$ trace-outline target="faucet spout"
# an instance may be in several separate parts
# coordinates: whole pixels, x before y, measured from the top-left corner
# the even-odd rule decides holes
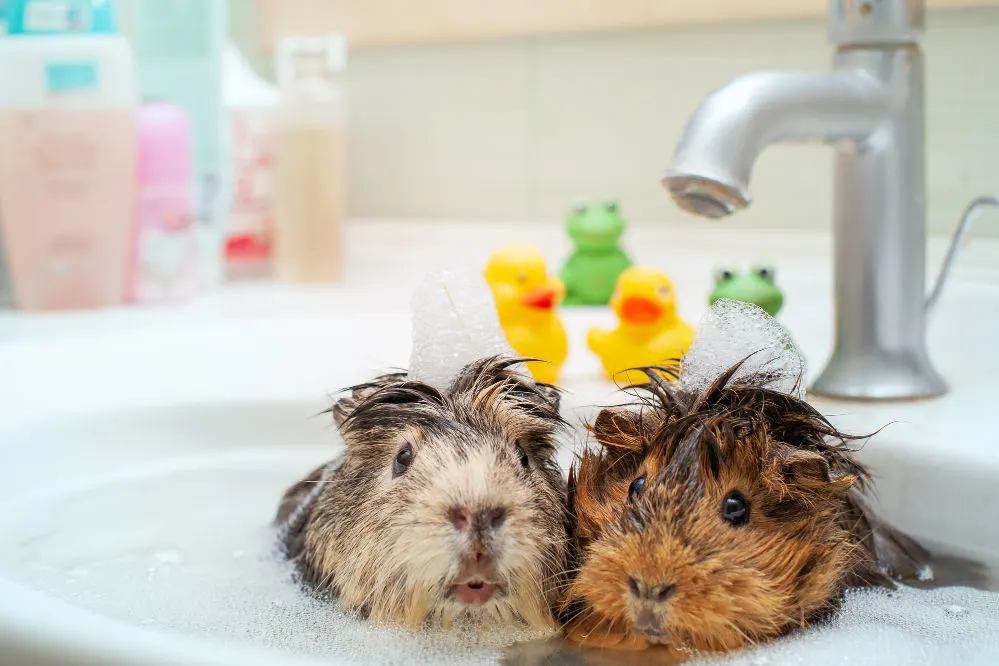
[[[756,160],[766,147],[778,142],[812,140],[832,142],[840,140],[861,140],[873,134],[890,116],[891,98],[882,83],[862,69],[827,73],[759,72],[742,76],[714,92],[704,100],[688,122],[675,151],[672,167],[665,172],[662,182],[681,209],[706,217],[717,218],[732,214],[750,204],[750,175]]]
[[[689,121],[662,182],[680,207],[701,216],[716,218],[732,214],[750,203],[750,176],[757,158],[766,147],[780,141],[820,140],[831,144],[835,152],[833,223],[835,341],[830,359],[809,390],[826,396],[871,400],[924,398],[943,394],[947,387],[931,363],[926,349],[925,284],[925,133],[922,54],[917,39],[921,17],[919,0],[889,0],[873,4],[833,0],[832,33],[838,38],[833,69],[829,73],[763,72],[740,77],[707,97]]]

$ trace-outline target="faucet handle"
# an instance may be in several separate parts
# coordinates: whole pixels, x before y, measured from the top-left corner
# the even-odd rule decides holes
[[[999,196],[983,196],[973,199],[967,206],[958,225],[932,290],[925,303],[925,309],[928,314],[937,302],[950,272],[958,251],[970,228],[974,213],[980,208],[986,206],[999,206]]]
[[[873,45],[918,43],[922,38],[925,22],[925,0],[832,0],[828,32],[831,41],[839,46]]]

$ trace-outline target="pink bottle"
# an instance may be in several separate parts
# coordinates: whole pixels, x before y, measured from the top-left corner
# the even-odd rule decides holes
[[[158,102],[143,105],[137,114],[137,134],[138,152],[133,270],[130,282],[130,299],[139,303],[157,303],[182,301],[192,298],[197,288],[197,241],[195,233],[195,211],[191,121],[186,111],[175,105]]]

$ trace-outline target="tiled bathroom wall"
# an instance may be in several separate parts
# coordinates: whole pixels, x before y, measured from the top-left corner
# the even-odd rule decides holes
[[[687,118],[706,94],[741,73],[765,68],[827,70],[832,54],[822,19],[774,22],[725,24],[493,42],[365,49],[353,53],[349,65],[350,122],[350,209],[353,216],[539,220],[558,220],[575,199],[618,198],[627,217],[636,223],[735,224],[774,228],[829,227],[831,215],[831,150],[819,145],[783,145],[765,152],[754,173],[752,206],[727,222],[707,222],[679,211],[657,181]],[[999,193],[999,8],[930,11],[924,45],[927,75],[928,206],[931,232],[947,233],[969,199],[982,193]],[[999,220],[983,219],[976,233],[999,236]],[[234,30],[249,30],[247,18],[234,11]],[[266,58],[257,53],[257,62],[267,69]]]

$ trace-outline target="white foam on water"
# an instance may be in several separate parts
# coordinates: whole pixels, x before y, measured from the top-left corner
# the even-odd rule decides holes
[[[468,269],[456,268],[432,272],[426,277],[416,290],[411,302],[412,330],[412,348],[408,374],[411,379],[424,382],[441,389],[445,388],[465,365],[487,356],[502,354],[514,355],[500,325],[493,294],[481,273]]]
[[[803,356],[784,325],[756,305],[729,299],[720,299],[705,314],[697,326],[692,344],[683,358],[679,383],[685,389],[697,392],[703,391],[721,374],[737,363],[746,359],[732,379],[751,379],[753,383],[804,399],[807,367]]]
[[[519,640],[540,638],[540,634],[527,630],[479,632],[462,630],[413,633],[399,629],[374,626],[304,593],[293,581],[291,567],[274,554],[274,534],[270,525],[282,491],[309,470],[309,465],[277,464],[270,458],[236,468],[174,471],[160,477],[136,479],[34,503],[28,512],[22,507],[0,513],[0,529],[5,536],[0,551],[0,575],[110,617],[149,628],[239,644],[275,648],[294,654],[365,663],[406,664],[461,664],[496,663],[503,647]]]
[[[479,633],[462,629],[419,633],[373,626],[304,593],[294,584],[290,567],[274,555],[270,523],[283,490],[323,460],[292,459],[275,464],[275,456],[249,457],[242,463],[168,470],[159,476],[131,478],[32,503],[31,508],[7,507],[0,515],[0,574],[116,619],[154,629],[282,650],[288,653],[359,663],[410,664],[499,664],[505,647],[517,641],[544,637],[526,630]],[[904,588],[895,593],[859,592],[848,596],[842,611],[827,624],[759,649],[710,659],[698,658],[691,663],[720,663],[733,666],[780,665],[930,666],[999,664],[999,594],[955,588],[926,591]]]
[[[929,591],[901,587],[897,592],[867,591],[849,593],[841,611],[828,622],[762,648],[724,657],[695,659],[691,664],[724,664],[728,666],[751,666],[762,663],[796,666],[823,666],[827,665],[876,666],[885,665],[930,666],[999,664],[999,594],[963,588],[943,588]],[[965,612],[953,613],[951,608],[960,608]]]

